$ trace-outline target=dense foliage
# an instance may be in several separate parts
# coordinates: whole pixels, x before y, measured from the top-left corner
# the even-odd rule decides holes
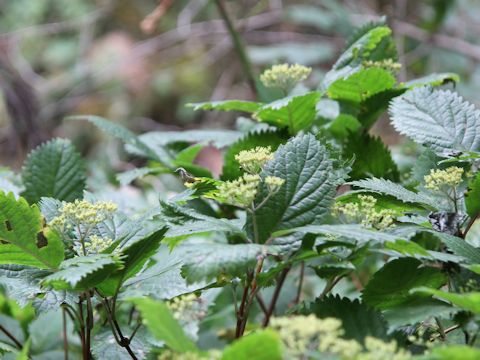
[[[20,176],[7,172],[0,174],[0,284],[4,292],[0,300],[0,351],[5,359],[51,359],[67,357],[89,359],[248,359],[456,359],[478,359],[480,351],[475,348],[478,329],[480,256],[477,217],[480,213],[480,174],[477,167],[480,154],[480,112],[454,92],[439,87],[459,81],[455,74],[441,73],[399,84],[394,76],[399,66],[391,29],[382,23],[371,23],[357,31],[316,90],[302,86],[311,69],[298,65],[276,65],[264,72],[257,83],[262,103],[236,100],[191,104],[194,110],[235,111],[250,115],[239,122],[238,130],[133,133],[122,126],[99,117],[71,117],[69,121],[88,121],[125,144],[125,150],[146,165],[117,175],[119,183],[141,182],[142,177],[176,173],[184,188],[174,195],[160,194],[157,206],[146,208],[140,204],[114,204],[100,192],[87,192],[84,160],[68,140],[55,139],[38,147],[27,158]],[[394,128],[412,141],[396,155],[369,130],[387,110]],[[198,153],[208,145],[223,150],[224,164],[220,179],[195,162]]]

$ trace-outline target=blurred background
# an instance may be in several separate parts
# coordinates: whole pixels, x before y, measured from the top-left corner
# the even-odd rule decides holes
[[[71,138],[84,155],[100,166],[120,166],[118,151],[112,141],[84,122],[64,121],[65,116],[76,114],[95,114],[122,124],[135,132],[206,128],[232,128],[235,121],[235,114],[194,112],[185,103],[213,100],[255,98],[216,2],[208,0],[67,0],[0,0],[0,164],[18,169],[28,151],[46,139],[56,136]],[[480,1],[470,0],[318,0],[314,1],[286,0],[226,0],[220,2],[242,37],[256,77],[269,65],[281,62],[297,63],[314,67],[308,85],[315,87],[341,51],[346,37],[358,26],[385,15],[395,34],[402,67],[399,76],[402,81],[433,72],[457,72],[461,79],[458,90],[468,101],[477,102],[480,86]],[[375,130],[390,142],[396,141],[385,120]]]

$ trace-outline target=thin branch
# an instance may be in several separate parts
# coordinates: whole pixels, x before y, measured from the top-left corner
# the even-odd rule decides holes
[[[300,274],[299,283],[297,291],[297,294],[294,300],[294,304],[296,305],[299,304],[300,301],[303,284],[304,279],[305,267],[305,262],[301,262],[300,269]]]
[[[23,346],[22,345],[16,338],[16,337],[7,330],[4,326],[0,325],[0,331],[1,331],[20,349],[22,349]]]
[[[146,34],[152,34],[155,30],[158,23],[165,13],[166,13],[173,3],[173,0],[162,0],[159,4],[154,10],[143,19],[140,25],[141,30]]]
[[[287,275],[290,269],[291,268],[287,267],[281,272],[277,280],[277,285],[274,291],[271,302],[266,315],[263,321],[262,327],[267,327],[269,323],[270,319],[273,314],[282,288]]]
[[[63,330],[62,328],[63,333],[63,337],[64,355],[64,359],[67,360],[68,360],[68,341],[67,326],[67,322],[66,311],[67,311],[65,307],[62,307],[62,312]]]
[[[219,12],[221,16],[224,21],[229,33],[233,43],[235,49],[241,63],[248,82],[253,93],[257,95],[257,90],[253,68],[246,52],[244,44],[229,15],[222,0],[215,0],[216,5]]]

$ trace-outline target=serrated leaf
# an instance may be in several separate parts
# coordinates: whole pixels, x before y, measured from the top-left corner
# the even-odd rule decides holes
[[[161,210],[160,214],[162,218],[166,223],[168,227],[168,230],[165,236],[170,239],[169,241],[174,243],[188,236],[200,233],[205,233],[213,231],[220,231],[237,234],[245,238],[245,235],[241,227],[242,225],[241,221],[237,219],[220,219],[205,215],[185,206],[181,206],[172,202],[161,202]]]
[[[264,122],[282,128],[289,128],[290,134],[295,134],[302,130],[309,128],[312,124],[316,116],[316,104],[321,95],[318,91],[313,91],[305,94],[289,96],[264,105],[257,110],[252,116],[259,121]]]
[[[349,134],[344,149],[344,158],[353,158],[354,160],[350,174],[350,178],[355,180],[367,177],[380,177],[396,181],[399,179],[399,173],[396,165],[392,158],[390,151],[380,138],[368,135],[368,133],[357,132]]]
[[[411,203],[420,204],[430,209],[436,209],[438,204],[427,196],[422,194],[416,193],[405,188],[401,185],[388,180],[374,177],[373,178],[349,182],[349,184],[371,192],[383,194],[392,196],[397,199],[407,203]]]
[[[121,298],[150,297],[159,300],[169,300],[175,297],[193,292],[206,287],[208,283],[203,281],[187,284],[186,280],[181,276],[181,268],[187,259],[187,251],[188,247],[181,245],[170,251],[166,245],[162,245],[158,251],[151,259],[155,263],[144,271],[129,279],[122,286]]]
[[[240,132],[232,130],[186,130],[184,131],[148,132],[139,136],[139,139],[157,152],[166,151],[165,146],[176,143],[196,143],[204,145],[210,145],[220,149],[230,145],[238,140],[243,135]]]
[[[239,164],[235,159],[235,155],[244,150],[248,150],[260,146],[270,146],[273,152],[277,149],[279,145],[285,142],[285,137],[283,133],[279,131],[269,130],[262,131],[250,132],[229,147],[224,156],[224,162],[221,179],[224,180],[231,180],[236,179],[243,174]]]
[[[326,91],[328,95],[331,99],[349,101],[359,103],[380,92],[390,89],[395,85],[396,81],[393,75],[388,71],[381,68],[371,67],[372,68],[359,69],[353,73],[349,73],[347,77],[340,78],[329,85]]]
[[[367,229],[357,224],[339,224],[337,225],[309,225],[291,229],[284,231],[280,231],[273,234],[274,236],[278,236],[294,232],[309,233],[323,235],[332,235],[344,239],[350,240],[360,246],[371,241],[379,243],[390,242],[396,241],[397,239],[401,239],[402,236],[390,233]]]
[[[440,299],[447,301],[460,308],[465,310],[470,311],[476,314],[480,314],[480,292],[472,292],[459,294],[457,293],[452,293],[439,290],[425,286],[412,289],[412,293],[421,294],[432,295]]]
[[[175,351],[180,353],[197,351],[195,344],[185,334],[182,328],[173,316],[169,308],[165,303],[152,300],[153,299],[142,298],[144,299],[132,299],[131,301],[135,304],[143,319],[144,324],[157,339],[165,342],[166,346]]]
[[[393,100],[390,106],[390,113],[394,127],[401,133],[411,138],[418,143],[426,146],[437,152],[456,150],[457,151],[478,151],[480,147],[480,112],[471,104],[465,101],[457,94],[447,90],[433,90],[428,87],[416,88]]]
[[[415,325],[432,317],[448,317],[453,311],[452,307],[445,303],[434,299],[414,298],[413,299],[393,308],[384,310],[383,314],[388,323],[390,331],[409,325]]]
[[[411,89],[411,88],[423,86],[440,86],[450,82],[454,83],[458,83],[460,81],[460,77],[455,73],[434,73],[426,76],[415,79],[408,81],[401,85],[402,87]]]
[[[185,106],[192,107],[194,111],[203,110],[233,111],[238,111],[243,112],[252,113],[258,110],[262,105],[262,103],[248,101],[236,100],[226,100],[222,101],[217,101],[197,103],[190,103]]]
[[[219,276],[226,275],[230,277],[243,277],[249,267],[253,267],[257,263],[257,258],[261,255],[266,255],[268,247],[257,244],[239,244],[235,245],[215,243],[203,243],[197,244],[185,245],[185,254],[186,258],[182,269],[182,274],[189,283],[204,281],[216,280]]]
[[[28,156],[23,166],[22,173],[22,178],[25,188],[21,195],[30,203],[37,203],[41,197],[52,197],[59,200],[72,201],[82,197],[86,182],[86,170],[84,162],[79,154],[69,140],[61,139],[54,139],[35,148]]]
[[[55,231],[48,227],[44,228],[42,215],[36,205],[31,206],[22,198],[16,199],[12,193],[8,194],[0,192],[0,240],[4,240],[0,244],[0,264],[14,264],[32,266],[44,269],[55,269],[61,262],[64,258],[64,251],[63,244],[59,236]]]
[[[263,330],[247,335],[232,343],[232,344],[225,348],[221,358],[223,360],[280,360],[284,358],[282,354],[282,344],[279,335],[274,331],[267,329],[268,330]]]
[[[333,65],[333,69],[337,70],[346,66],[358,66],[364,61],[368,60],[375,61],[379,61],[387,59],[391,59],[395,60],[397,56],[395,44],[391,35],[392,33],[391,29],[386,26],[376,26],[372,28],[373,25],[368,25],[355,35],[348,43],[347,48],[338,59],[336,63]]]
[[[168,163],[169,156],[163,151],[156,152],[142,141],[138,136],[125,127],[121,125],[98,116],[93,116],[71,116],[66,118],[69,120],[75,120],[88,121],[107,134],[116,138],[135,149],[135,152],[145,157],[157,160],[163,163],[169,164]]]
[[[369,305],[379,309],[388,309],[402,304],[411,299],[410,290],[419,286],[425,285],[433,287],[439,287],[445,284],[447,280],[446,276],[439,269],[421,266],[421,262],[415,259],[409,258],[401,258],[392,260],[386,264],[378,271],[374,275],[365,288],[362,297],[364,302]]]
[[[338,296],[330,295],[322,299],[318,298],[314,302],[310,303],[304,313],[313,313],[320,318],[326,318],[333,317],[342,321],[342,327],[345,332],[344,336],[348,339],[354,339],[363,344],[365,337],[370,336],[382,339],[387,339],[387,324],[380,312],[362,303],[358,300],[352,300]]]
[[[42,282],[43,286],[50,286],[60,290],[71,290],[69,289],[82,290],[89,289],[95,287],[123,265],[118,258],[108,254],[97,254],[99,255],[81,256],[65,260],[60,266],[60,270],[44,278]]]
[[[464,239],[445,233],[430,230],[430,234],[431,233],[440,239],[442,243],[448,247],[454,254],[463,257],[469,264],[480,264],[480,249],[473,246],[468,243]]]
[[[286,144],[279,147],[275,154],[275,158],[267,164],[261,176],[275,176],[286,180],[278,192],[268,198],[262,207],[255,212],[256,222],[261,225],[258,229],[258,241],[264,243],[273,232],[307,225],[320,223],[332,204],[338,178],[335,173],[328,152],[324,147],[312,134],[294,137]],[[267,186],[263,183],[254,204],[259,204],[269,196]],[[253,236],[253,219],[250,213],[247,218],[247,227],[249,234]]]

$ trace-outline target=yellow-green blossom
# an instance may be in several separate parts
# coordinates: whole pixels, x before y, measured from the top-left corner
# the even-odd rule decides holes
[[[306,67],[298,64],[291,65],[287,64],[282,64],[278,65],[274,65],[269,69],[263,72],[263,74],[259,77],[264,86],[269,87],[275,87],[280,88],[288,92],[292,88],[299,82],[305,80],[310,74],[312,70],[310,67]]]
[[[222,354],[219,350],[210,350],[204,353],[194,352],[188,352],[180,353],[172,351],[167,349],[162,352],[157,358],[159,360],[213,360],[220,359]]]
[[[381,61],[377,61],[367,60],[363,62],[363,66],[368,68],[369,67],[377,67],[385,69],[391,71],[397,71],[401,69],[402,65],[399,63],[394,61],[394,60],[390,58]]]
[[[285,182],[285,180],[281,178],[274,176],[267,176],[264,181],[267,186],[269,192],[272,194],[276,193]]]
[[[243,207],[247,207],[251,205],[257,194],[258,190],[258,186],[260,183],[261,179],[259,175],[245,174],[238,179],[221,183],[218,187],[218,193],[217,198],[222,202],[236,206]]]
[[[104,238],[94,234],[94,235],[89,236],[88,240],[84,242],[85,251],[87,255],[98,254],[110,247],[113,243],[113,240],[109,238]],[[83,255],[83,250],[80,244],[76,244],[74,248],[78,255]]]
[[[424,179],[426,188],[437,191],[444,189],[446,187],[455,187],[460,184],[464,170],[465,169],[453,166],[447,168],[443,170],[439,169],[431,169],[430,174],[425,176]]]
[[[78,200],[78,199],[70,203],[65,203],[59,211],[59,215],[53,219],[50,223],[51,226],[65,227],[69,228],[80,225],[89,226],[93,226],[102,222],[113,215],[113,214],[117,209],[117,205],[111,202],[106,202],[102,201],[94,203],[91,203],[85,200]]]
[[[365,228],[374,228],[379,230],[383,230],[394,226],[395,218],[395,212],[390,209],[377,210],[376,207],[377,200],[373,196],[365,195],[359,195],[358,198],[361,202],[357,203],[336,204],[333,209],[338,214],[344,215],[348,220],[359,221]]]
[[[256,174],[260,173],[265,163],[273,159],[273,154],[271,151],[271,147],[259,147],[261,146],[248,150],[241,151],[235,156],[235,160],[239,162],[241,167],[247,172],[251,174]]]

